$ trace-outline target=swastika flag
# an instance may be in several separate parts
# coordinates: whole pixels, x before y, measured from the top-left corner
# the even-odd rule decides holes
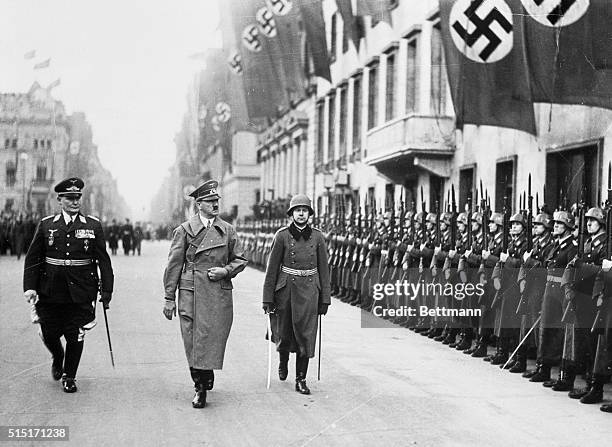
[[[537,102],[545,102],[565,104],[580,104],[612,109],[612,70],[604,69],[610,66],[608,55],[612,54],[609,43],[601,40],[609,32],[610,23],[605,23],[607,17],[611,17],[609,0],[552,0],[545,2],[538,0],[521,0],[523,8],[522,15],[524,39],[530,72],[533,100]]]
[[[522,35],[521,24],[516,18],[521,9],[520,0],[440,0],[441,29],[448,77],[456,115],[457,127],[461,128],[465,124],[498,126],[521,130],[536,135],[536,129],[534,112],[531,100],[525,53],[520,39]]]

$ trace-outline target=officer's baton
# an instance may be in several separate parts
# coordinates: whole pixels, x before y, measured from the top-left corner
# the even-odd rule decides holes
[[[105,304],[106,303],[102,303],[102,304],[104,315],[106,330],[106,331],[109,347],[111,362],[114,370],[115,366],[114,359],[111,341],[108,322],[107,314]]]
[[[318,370],[317,374],[318,380],[320,380],[321,366],[321,351],[322,331],[322,315],[319,315],[319,336],[318,357]]]
[[[265,314],[266,319],[268,335],[268,357],[267,380],[267,389],[269,389],[271,384],[271,380],[272,358],[272,335],[270,317],[270,313]]]
[[[505,369],[508,364],[515,355],[519,349],[529,336],[541,320],[541,314],[538,318],[527,333],[520,342],[517,347],[514,351],[509,357],[505,364],[502,366],[502,370]]]

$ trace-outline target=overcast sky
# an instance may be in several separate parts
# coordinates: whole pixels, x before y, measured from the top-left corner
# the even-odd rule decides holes
[[[186,105],[187,88],[196,70],[203,67],[203,62],[190,59],[190,55],[221,44],[216,0],[0,0],[0,92],[26,92],[36,79],[44,86],[61,77],[61,84],[53,91],[55,97],[63,102],[68,112],[84,111],[91,125],[102,163],[118,181],[120,191],[132,208],[135,218],[142,218],[174,158],[174,135],[178,131]],[[33,71],[32,65],[51,57],[50,69]],[[36,49],[36,58],[26,62],[23,54]]]

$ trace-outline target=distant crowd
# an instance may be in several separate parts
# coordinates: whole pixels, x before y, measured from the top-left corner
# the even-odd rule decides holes
[[[123,223],[119,222],[115,219],[109,222],[102,222],[108,247],[111,254],[116,255],[120,244],[124,254],[141,255],[141,240],[166,240],[171,239],[173,230],[176,225],[168,224],[161,224],[155,225],[149,222],[135,222],[133,225],[127,217]],[[41,218],[37,213],[21,213],[10,211],[2,211],[0,215],[0,256],[16,256],[18,260],[25,254],[33,238],[37,225]]]

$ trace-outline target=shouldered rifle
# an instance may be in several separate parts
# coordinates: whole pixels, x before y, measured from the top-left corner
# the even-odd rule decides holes
[[[454,185],[451,185],[451,212],[450,235],[450,249],[455,251],[456,247],[457,227],[457,209],[456,202]]]
[[[533,248],[533,237],[532,233],[533,225],[532,221],[533,215],[533,198],[531,188],[531,175],[530,173],[528,179],[527,214],[526,230],[527,242],[527,251],[531,252]]]
[[[472,198],[472,193],[471,190],[468,194],[467,203],[467,211],[468,215],[466,216],[467,218],[467,245],[466,249],[471,249],[472,245],[472,213],[473,209]]]
[[[435,232],[436,230],[435,239],[435,245],[436,247],[441,245],[442,241],[441,231],[440,226],[440,216],[441,212],[439,202],[439,200],[436,200],[435,206],[436,210],[436,221],[435,223],[436,227]]]
[[[581,199],[578,205],[578,247],[576,256],[572,262],[572,271],[570,275],[572,279],[571,288],[577,280],[578,268],[575,264],[575,260],[580,260],[584,257],[585,229],[585,211],[586,205],[584,201],[584,188],[581,193]],[[566,307],[561,321],[565,323],[571,323],[576,321],[575,297],[575,293],[572,292]]]

